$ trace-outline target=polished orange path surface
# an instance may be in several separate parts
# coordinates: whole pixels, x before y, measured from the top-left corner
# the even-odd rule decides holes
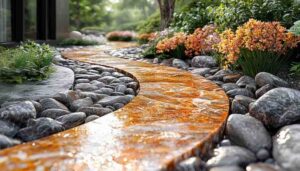
[[[114,171],[123,170],[133,171],[138,170],[172,170],[176,162],[195,154],[203,154],[212,146],[211,142],[220,135],[227,117],[229,108],[228,99],[223,90],[211,82],[187,72],[179,70],[174,68],[127,60],[108,56],[103,51],[104,49],[122,47],[121,43],[115,43],[107,47],[103,46],[86,48],[62,53],[66,58],[119,68],[134,75],[140,83],[140,91],[138,96],[131,102],[123,108],[90,123],[35,141],[4,150],[0,152],[0,170],[73,170],[77,171],[92,170]]]

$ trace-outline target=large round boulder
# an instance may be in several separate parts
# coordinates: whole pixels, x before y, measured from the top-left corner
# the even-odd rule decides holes
[[[262,72],[258,73],[255,77],[255,80],[256,84],[260,87],[262,87],[268,84],[273,86],[276,87],[288,87],[288,83],[280,78],[276,76],[266,72]]]
[[[256,118],[261,121],[269,128],[276,129],[286,125],[294,123],[300,120],[300,91],[292,89],[286,88],[275,88],[265,94],[255,102],[250,105],[250,112],[249,110],[250,115]]]
[[[0,119],[2,120],[11,121],[18,124],[22,124],[26,123],[28,119],[36,118],[37,112],[36,114],[36,110],[32,102],[28,101],[23,101],[25,102],[21,102],[14,104],[10,105],[0,109]]]
[[[30,141],[38,139],[43,137],[48,136],[55,133],[63,131],[64,129],[60,122],[54,120],[50,118],[40,118],[36,119],[32,119],[28,121],[27,127],[20,129],[16,136],[18,138],[24,141]]]
[[[82,33],[78,31],[72,31],[71,33],[70,31],[69,38],[74,39],[82,39],[83,37]]]
[[[299,145],[300,139],[300,124],[294,124],[296,125],[291,125],[283,127],[274,137],[273,144],[273,155],[277,163],[283,168],[288,171],[299,171],[300,169],[300,143]]]
[[[260,150],[262,149],[266,149],[270,150],[272,146],[272,142],[271,137],[266,129],[262,123],[256,119],[250,116],[237,114],[233,114],[229,116],[226,127],[226,132],[228,137],[234,144],[242,146],[256,153]]]
[[[254,154],[250,151],[242,147],[236,146],[227,146],[223,147],[215,148],[213,157],[207,161],[207,165],[209,168],[223,166],[239,166],[243,167],[247,165],[256,161],[256,158]]]

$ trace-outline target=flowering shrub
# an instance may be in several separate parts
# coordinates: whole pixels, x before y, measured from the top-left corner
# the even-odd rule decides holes
[[[109,32],[106,36],[109,41],[131,41],[135,39],[136,38],[136,34],[134,32],[128,31],[112,31],[114,32]]]
[[[241,47],[242,48],[252,51],[258,50],[261,51],[273,52],[277,53],[281,55],[286,53],[288,49],[296,47],[300,39],[291,33],[287,31],[285,27],[281,26],[279,22],[263,22],[251,19],[249,21],[237,29],[235,33],[230,30],[225,30],[221,35],[221,40],[218,46],[218,50],[222,53],[227,55],[227,59],[231,62],[235,62],[239,57]]]
[[[137,38],[140,43],[142,44],[147,43],[151,41],[153,41],[158,37],[158,33],[142,33],[144,34],[139,34]]]
[[[185,40],[186,40],[186,36],[185,34],[180,32],[181,33],[175,33],[173,37],[169,38],[166,38],[158,42],[158,44],[156,46],[156,52],[159,53],[166,53],[171,52],[175,50],[180,46],[184,46]]]
[[[223,54],[225,54],[226,59],[231,63],[235,63],[239,64],[242,68],[245,74],[254,75],[258,72],[264,71],[271,72],[275,72],[279,69],[282,62],[282,55],[286,54],[288,50],[297,46],[300,41],[299,37],[297,37],[291,33],[286,31],[288,30],[285,27],[281,26],[279,22],[263,22],[252,19],[251,18],[248,22],[241,26],[234,32],[230,30],[225,30],[221,35],[221,40],[217,47],[218,51]]]
[[[192,57],[196,55],[211,53],[213,50],[213,46],[218,43],[220,42],[219,34],[216,31],[216,27],[212,25],[208,25],[203,28],[204,29],[199,28],[195,30],[193,34],[188,35],[186,40],[185,43],[185,49],[186,47],[185,53],[187,56]]]
[[[179,58],[183,58],[185,57],[184,50],[185,52],[185,48],[184,44],[186,39],[186,34],[179,32],[180,33],[175,33],[173,36],[169,37],[167,37],[157,42],[155,49],[155,52],[161,57],[165,57],[163,58],[170,57]]]

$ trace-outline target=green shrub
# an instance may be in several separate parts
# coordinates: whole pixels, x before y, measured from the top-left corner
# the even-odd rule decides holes
[[[292,63],[292,65],[290,69],[290,72],[293,74],[291,75],[295,75],[300,76],[300,62],[296,62]]]
[[[137,31],[140,33],[150,33],[155,32],[160,30],[160,14],[161,13],[157,12],[155,13],[149,17],[143,22],[140,23],[137,27]]]
[[[0,52],[4,52],[2,51],[6,50],[6,48],[2,46],[0,46]]]
[[[300,20],[296,22],[295,21],[294,26],[291,27],[289,31],[296,35],[300,36]]]
[[[193,32],[196,28],[201,27],[211,22],[218,26],[221,32],[227,28],[237,29],[236,28],[246,22],[251,18],[263,21],[280,21],[284,27],[291,27],[294,21],[299,20],[300,16],[300,5],[299,1],[291,0],[215,0],[199,1],[195,1],[189,4],[185,7],[175,13],[173,23],[170,25],[178,31],[183,31],[189,33]]]
[[[181,32],[192,33],[197,28],[202,27],[206,25],[210,22],[210,19],[208,15],[207,8],[213,5],[215,5],[216,2],[212,0],[209,0],[205,1],[199,1],[193,2],[182,8],[180,12],[175,12],[173,20],[171,24],[171,27],[175,29],[176,31]]]
[[[248,0],[241,1],[239,0],[221,0],[221,3],[217,6],[211,6],[207,7],[207,12],[212,22],[217,25],[219,30],[224,30],[227,28],[231,28],[235,29],[240,25],[248,21],[251,16],[251,12],[249,8],[251,5]]]
[[[267,72],[275,74],[277,73],[287,60],[282,56],[277,53],[274,52],[260,51],[259,50],[251,51],[247,49],[241,49],[241,51],[237,63],[241,68],[244,74],[253,77],[260,72]]]
[[[96,45],[100,44],[96,41],[89,40],[79,39],[66,39],[62,40],[59,44],[59,46],[88,46]]]
[[[93,26],[89,26],[91,27],[85,27],[80,30],[83,31],[94,31],[103,32],[104,31],[103,27]]]
[[[155,58],[166,59],[174,57],[182,58],[182,54],[184,54],[185,48],[184,46],[180,46],[173,51],[167,54],[165,53],[159,53],[159,54],[155,51],[157,50],[156,47],[158,43],[162,40],[166,38],[169,38],[173,36],[174,34],[174,32],[165,31],[167,32],[163,33],[160,33],[160,36],[156,39],[153,41],[149,42],[149,46],[145,51],[143,54],[144,58],[148,58],[152,59]]]
[[[167,37],[169,36],[161,36],[155,40],[151,42],[150,42],[149,46],[145,51],[143,54],[144,58],[157,58],[155,57],[161,58],[165,58],[165,56],[160,54],[157,54],[156,51],[156,46],[158,43],[158,42]]]
[[[51,65],[53,58],[54,52],[49,46],[44,44],[40,45],[30,41],[22,44],[18,47],[14,49],[8,49],[0,53],[1,58],[0,59],[0,80],[4,82],[11,83],[21,83],[25,81],[35,81],[44,79],[48,77],[52,70]]]
[[[125,23],[121,25],[120,24],[118,29],[121,30],[125,31],[128,30],[137,30],[137,27],[145,21],[139,21],[135,22],[131,22]]]

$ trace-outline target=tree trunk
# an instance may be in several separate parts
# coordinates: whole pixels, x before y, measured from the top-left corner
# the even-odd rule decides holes
[[[166,28],[170,25],[171,21],[172,20],[175,7],[175,0],[157,0],[159,5],[161,17],[161,30],[165,29]]]

